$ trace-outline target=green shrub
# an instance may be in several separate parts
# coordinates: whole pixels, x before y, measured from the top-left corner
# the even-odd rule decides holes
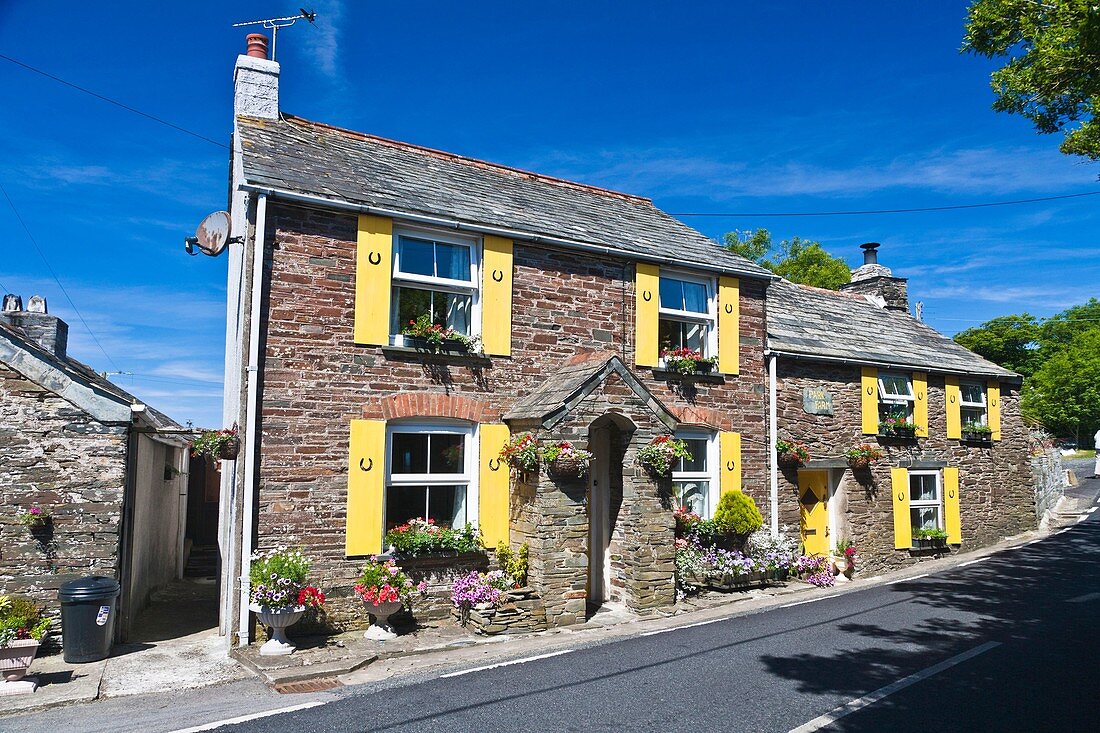
[[[505,572],[520,585],[526,585],[528,566],[529,547],[525,541],[516,552],[507,545],[503,544],[496,549],[496,556],[498,567]]]
[[[720,531],[737,535],[747,535],[759,529],[763,523],[762,517],[752,498],[740,491],[731,491],[722,495],[714,515],[714,523]]]
[[[30,639],[41,640],[50,627],[50,620],[43,617],[38,607],[29,599],[17,596],[0,596],[0,647],[12,641]]]

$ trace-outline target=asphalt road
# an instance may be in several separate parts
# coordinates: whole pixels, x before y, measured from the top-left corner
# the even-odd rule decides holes
[[[1100,512],[1058,535],[939,574],[780,608],[693,627],[684,627],[550,657],[346,697],[309,709],[227,727],[224,731],[476,731],[782,731],[819,729],[854,731],[1018,731],[1095,730],[1100,728],[1094,697],[1096,662],[1100,646],[1094,633],[1100,618]],[[1100,482],[1090,480],[1078,490],[1096,495]],[[847,714],[830,722],[819,718],[839,709]],[[863,706],[841,707],[863,697]]]
[[[416,676],[314,695],[272,697],[255,682],[178,694],[117,699],[0,721],[0,731],[185,730],[255,711],[299,705],[312,707],[216,728],[231,733],[266,731],[340,732],[389,731],[634,731],[922,731],[1047,731],[1100,729],[1093,692],[1100,643],[1095,635],[1100,613],[1100,505],[1072,528],[1022,547],[999,552],[943,572],[833,596],[825,591],[794,595],[787,606],[745,613],[700,625],[663,628],[658,632],[484,668],[435,670]],[[1100,481],[1092,480],[1069,492],[1096,502]]]

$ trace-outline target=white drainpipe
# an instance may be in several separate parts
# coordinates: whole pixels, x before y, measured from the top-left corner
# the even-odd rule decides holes
[[[770,351],[767,355],[768,361],[769,403],[769,470],[770,492],[770,523],[773,536],[778,536],[779,532],[778,503],[778,474],[776,445],[777,439],[777,378],[776,373],[777,355]]]
[[[237,634],[240,645],[247,645],[249,641],[249,607],[250,584],[249,580],[250,558],[252,551],[253,518],[255,510],[256,474],[256,437],[258,384],[260,355],[259,351],[263,271],[267,195],[258,195],[252,266],[252,287],[250,301],[250,318],[248,363],[247,372],[246,423],[242,445],[245,460],[243,509],[241,519],[242,532],[240,562],[240,586],[239,617]]]

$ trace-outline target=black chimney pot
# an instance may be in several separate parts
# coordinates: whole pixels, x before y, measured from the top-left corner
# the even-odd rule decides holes
[[[860,245],[860,248],[864,250],[864,265],[878,264],[877,255],[877,250],[881,243],[873,242],[869,242]]]

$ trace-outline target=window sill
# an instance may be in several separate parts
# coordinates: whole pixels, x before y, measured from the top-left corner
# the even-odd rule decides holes
[[[407,360],[413,358],[428,362],[462,366],[481,367],[492,366],[492,359],[483,353],[431,351],[400,346],[382,346],[381,349],[384,356],[389,359]]]
[[[724,375],[716,372],[686,374],[676,371],[654,368],[652,374],[654,379],[661,381],[673,382],[696,383],[719,384],[724,384],[726,380]]]
[[[918,441],[918,436],[914,434],[912,435],[884,434],[881,433],[876,436],[880,443],[893,444],[916,444]]]
[[[968,436],[964,434],[960,439],[960,443],[978,447],[992,447],[993,441],[991,437],[986,437]]]

